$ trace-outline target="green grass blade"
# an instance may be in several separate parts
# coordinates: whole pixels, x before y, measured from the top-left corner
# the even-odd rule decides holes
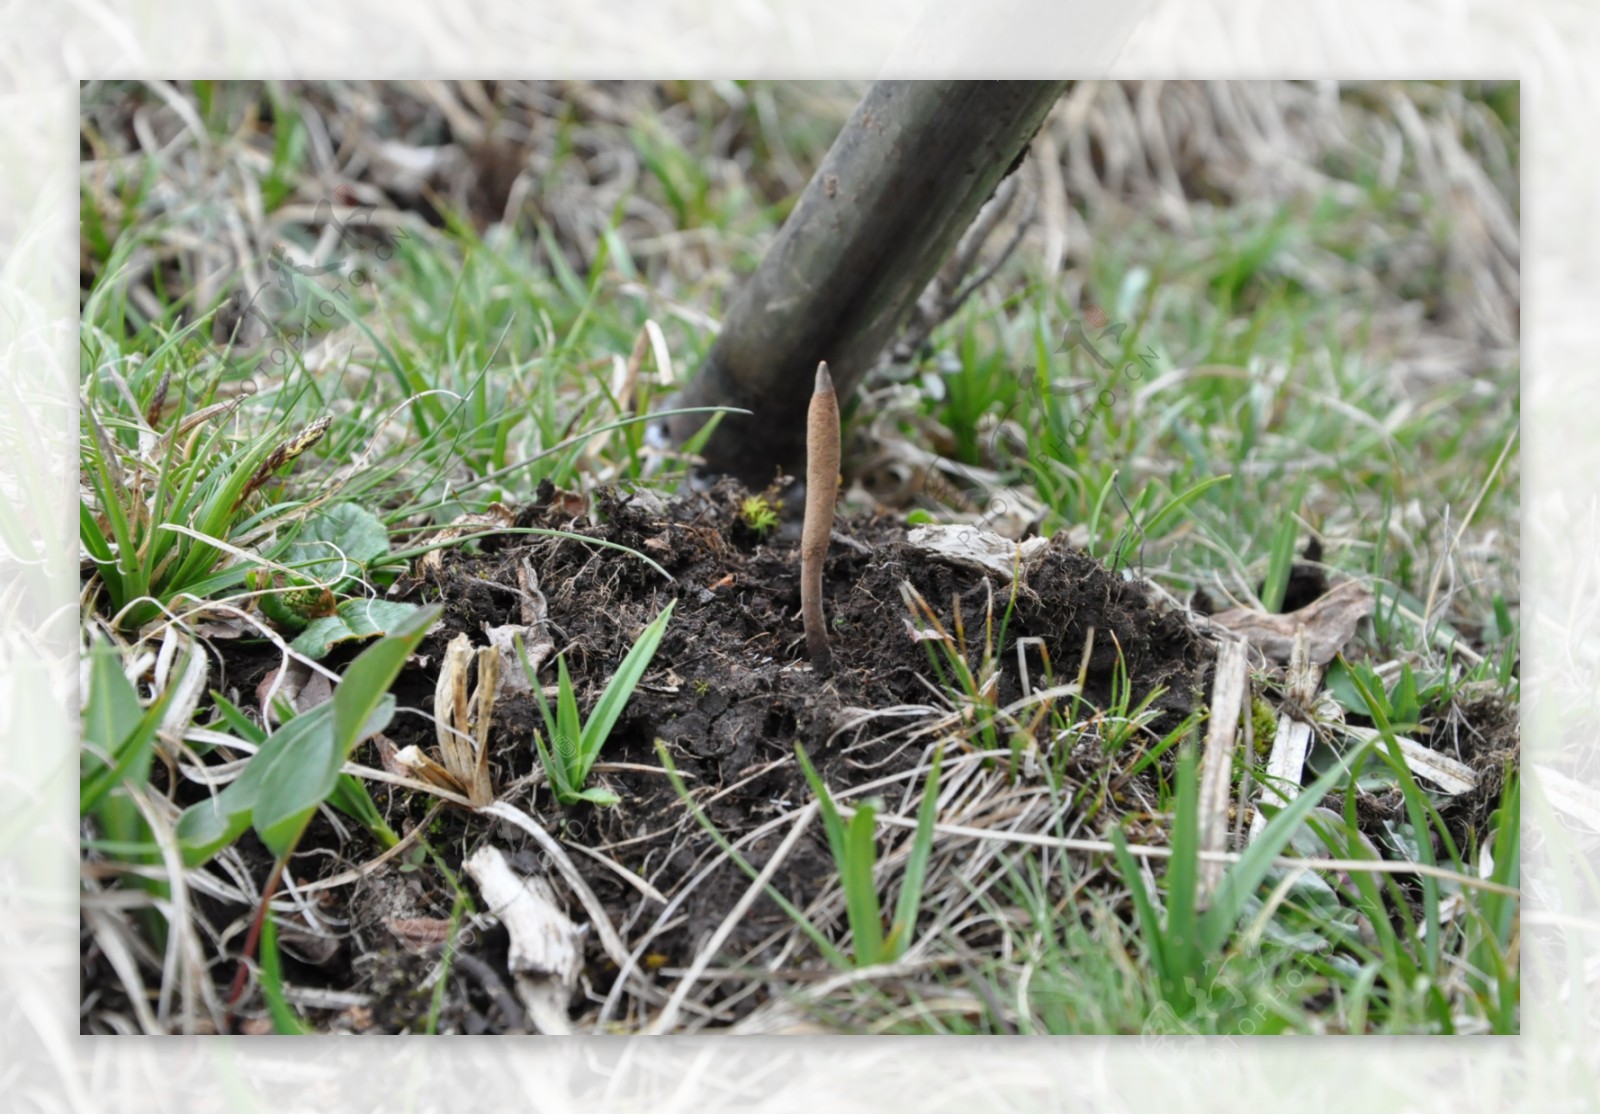
[[[935,752],[931,769],[923,790],[923,797],[918,813],[918,824],[902,881],[890,938],[886,943],[889,960],[899,959],[911,942],[922,898],[922,891],[933,843],[933,827],[936,819],[943,750],[941,745]]]
[[[1162,505],[1150,519],[1139,528],[1140,532],[1146,536],[1154,535],[1157,527],[1195,501],[1198,497],[1211,488],[1231,479],[1231,474],[1223,474],[1218,476],[1205,479],[1195,483]]]
[[[123,743],[135,729],[144,713],[135,689],[124,673],[120,652],[103,640],[97,640],[90,651],[88,699],[82,717],[81,735],[85,742],[93,745],[100,755],[86,755],[85,762],[92,768],[104,769],[115,762]]]
[[[1199,878],[1199,853],[1198,750],[1191,741],[1181,747],[1178,762],[1178,790],[1172,837],[1172,853],[1166,873],[1167,895],[1166,907],[1165,950],[1174,996],[1187,1008],[1189,979],[1198,980],[1205,957],[1200,948],[1197,906]]]
[[[1262,606],[1268,613],[1279,613],[1282,607],[1295,555],[1294,547],[1298,525],[1295,513],[1287,509],[1275,526],[1270,544],[1268,569],[1261,595]]]
[[[532,667],[520,634],[514,634],[514,642],[521,665],[544,721],[546,732],[551,739],[555,738],[557,731],[556,721],[543,692],[543,688]]]
[[[564,767],[568,784],[576,790],[582,787],[587,770],[583,760],[581,721],[574,688],[563,655],[558,660],[557,735],[550,744],[558,762]]]
[[[537,754],[550,782],[552,790],[559,802],[569,803],[577,798],[577,792],[568,779],[566,768],[546,745],[541,734],[536,730],[534,734],[534,741]]]
[[[577,782],[582,783],[656,653],[672,615],[676,601],[674,600],[647,626],[610,679],[582,731]]]
[[[1397,777],[1421,861],[1430,867],[1436,864],[1432,841],[1434,822],[1444,836],[1450,855],[1458,870],[1462,864],[1447,829],[1412,776],[1386,711],[1388,700],[1381,702],[1356,673],[1350,676],[1362,697],[1385,745],[1384,757]],[[1425,966],[1428,973],[1441,976],[1442,928],[1438,880],[1430,875],[1419,876],[1423,902]]]
[[[812,764],[804,748],[797,742],[795,746],[796,753],[804,774],[818,800],[826,834],[835,863],[842,876],[847,856],[844,823],[826,786]]]
[[[232,733],[242,739],[259,746],[268,738],[267,733],[222,693],[211,689],[210,696],[214,706],[222,721]]]
[[[1272,868],[1273,861],[1287,844],[1302,821],[1350,770],[1354,770],[1371,745],[1368,740],[1351,748],[1341,763],[1334,766],[1277,813],[1229,869],[1214,895],[1210,906],[1200,920],[1200,946],[1203,953],[1209,955],[1218,952],[1244,912],[1249,900]]]
[[[340,773],[328,798],[330,804],[365,827],[385,848],[391,848],[398,844],[400,838],[386,823],[371,797],[364,782],[352,775]]]
[[[1125,836],[1119,827],[1112,827],[1109,838],[1113,846],[1113,855],[1132,899],[1139,928],[1150,961],[1164,989],[1170,982],[1165,944],[1162,926],[1138,865],[1128,848]]]
[[[277,944],[275,918],[269,911],[264,916],[259,947],[261,963],[262,991],[275,1031],[281,1035],[300,1035],[312,1033],[313,1029],[301,1019],[284,995],[280,956]]]
[[[869,801],[858,805],[845,833],[846,859],[841,876],[846,895],[847,910],[855,948],[856,962],[863,967],[878,964],[883,957],[883,931],[880,906],[874,878],[874,868],[876,860],[875,833],[876,804]]]

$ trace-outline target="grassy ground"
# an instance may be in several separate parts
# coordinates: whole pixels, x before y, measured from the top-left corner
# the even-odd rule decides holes
[[[913,1032],[1501,1033],[1519,1030],[1516,708],[1519,697],[1518,106],[1516,86],[1078,85],[971,243],[970,268],[929,294],[929,311],[848,408],[845,513],[887,509],[912,521],[971,522],[1011,535],[1063,533],[1121,576],[1142,575],[1197,612],[1284,607],[1292,569],[1368,581],[1377,601],[1328,682],[1351,727],[1372,729],[1358,774],[1341,771],[1360,733],[1324,721],[1305,781],[1323,780],[1233,861],[1209,905],[1201,893],[1199,717],[1162,733],[1132,685],[1105,703],[1002,710],[989,683],[1012,669],[1010,653],[935,660],[946,794],[928,796],[929,763],[919,763],[882,821],[847,793],[830,848],[843,870],[778,953],[791,980],[711,952],[660,974],[663,997],[694,967],[700,986],[672,1028],[711,1026],[731,998],[746,1028]],[[201,82],[83,87],[82,176],[84,1028],[93,1032],[216,1028],[273,864],[313,825],[352,826],[448,896],[436,919],[458,961],[457,936],[486,924],[459,872],[476,838],[434,842],[373,802],[380,783],[338,765],[371,723],[407,713],[385,694],[428,617],[385,594],[440,527],[528,500],[541,480],[582,495],[619,482],[685,494],[688,456],[656,445],[643,421],[701,361],[739,276],[751,270],[853,102],[851,87],[826,85],[270,86]],[[312,658],[365,622],[390,633],[359,658],[337,645],[325,659],[350,699],[319,723],[302,711],[292,766],[321,773],[266,778],[252,812],[179,820],[197,784],[237,777],[250,753],[275,747],[245,665],[288,645]],[[237,1008],[257,1028],[361,1029],[374,986],[310,987],[307,936],[341,937],[289,880]],[[1050,756],[1098,755],[1094,780],[1044,776],[1024,794],[986,759],[1024,732]],[[1479,786],[1456,796],[1412,775],[1398,736],[1469,763]],[[409,1029],[458,1029],[470,1014],[447,963]],[[970,796],[1020,803],[976,845],[953,831]],[[1229,801],[1251,801],[1264,770],[1242,754],[1227,772]],[[357,866],[301,852],[290,874],[301,883]],[[299,927],[299,953],[283,976],[273,921]],[[1267,733],[1282,691],[1259,676],[1258,734]],[[659,1023],[662,1003],[640,995],[622,1028]],[[903,930],[871,948],[878,901]],[[1382,863],[1309,868],[1273,855]]]

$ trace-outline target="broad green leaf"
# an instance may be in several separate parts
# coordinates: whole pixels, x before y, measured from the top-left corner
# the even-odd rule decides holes
[[[1392,721],[1398,726],[1414,726],[1421,721],[1421,704],[1415,675],[1409,663],[1403,663],[1400,676],[1389,700]]]
[[[385,727],[394,712],[394,699],[386,692],[408,656],[439,615],[437,606],[420,610],[398,631],[362,653],[348,668],[332,700],[290,720],[267,739],[239,777],[215,797],[192,806],[180,819],[178,831],[186,863],[202,863],[252,824],[268,847],[280,855],[291,849],[312,813],[335,789],[341,767],[358,741]]]
[[[276,770],[285,769],[293,773],[293,764],[306,753],[307,740],[319,735],[331,738],[332,711],[330,705],[324,704],[292,719],[267,738],[239,776],[216,795],[190,806],[180,818],[177,829],[186,862],[192,866],[204,862],[249,827],[263,788]]]
[[[314,618],[291,644],[293,650],[315,660],[324,657],[337,643],[369,639],[389,633],[397,633],[411,616],[418,611],[417,606],[404,602],[360,598],[343,601],[339,604],[334,615]]]
[[[391,629],[390,634],[358,656],[346,670],[331,702],[334,708],[336,738],[340,754],[333,768],[342,764],[361,737],[362,728],[379,705],[409,656],[441,615],[442,607],[435,605],[415,611]]]
[[[251,805],[239,803],[242,795],[234,792],[237,782],[226,787],[215,796],[207,798],[191,806],[180,816],[176,829],[185,865],[192,867],[202,865],[223,848],[231,844],[250,827]]]
[[[282,561],[308,580],[336,589],[361,573],[360,568],[388,552],[388,533],[379,519],[360,505],[346,502],[334,505],[306,522],[287,550]]]
[[[277,749],[266,763],[253,807],[253,827],[276,856],[290,851],[309,818],[333,790],[347,753],[338,743],[332,718],[319,718],[313,729],[294,738],[291,745]],[[394,699],[385,693],[355,738],[364,738],[386,727],[393,715]],[[298,717],[283,729],[289,728],[304,717]]]
[[[136,691],[123,672],[120,653],[106,643],[99,643],[91,652],[90,696],[83,718],[83,737],[110,756],[113,764],[107,768],[100,755],[85,749],[80,784],[80,815],[86,814],[114,787],[130,777],[141,783],[147,778],[151,753],[158,728],[176,689],[170,685],[148,709],[140,707]],[[176,676],[182,676],[187,664],[186,659]]]
[[[1351,663],[1339,656],[1329,667],[1325,677],[1325,686],[1344,711],[1367,715],[1367,705],[1356,682],[1357,678],[1376,694],[1383,695],[1382,683],[1375,671],[1367,663]]]
[[[113,645],[98,639],[90,652],[89,694],[82,720],[83,739],[114,760],[122,742],[135,730],[144,712],[134,688],[123,672],[121,656]]]

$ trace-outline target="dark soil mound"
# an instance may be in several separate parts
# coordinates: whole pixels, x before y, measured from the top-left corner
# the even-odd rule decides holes
[[[454,635],[518,620],[517,571],[525,562],[536,569],[556,647],[564,651],[582,709],[590,709],[643,627],[675,598],[675,611],[655,658],[605,749],[603,761],[624,766],[600,775],[623,802],[613,807],[560,807],[543,791],[518,803],[558,832],[598,850],[669,897],[717,851],[713,840],[697,827],[660,768],[655,743],[662,740],[695,798],[724,836],[733,841],[813,796],[794,754],[801,743],[831,788],[842,789],[920,763],[923,749],[883,737],[882,721],[865,722],[865,711],[942,704],[926,643],[913,639],[901,584],[910,583],[954,633],[958,602],[968,662],[977,669],[991,615],[996,649],[1009,668],[1019,639],[1041,639],[1058,680],[1075,678],[1090,643],[1084,696],[1097,708],[1110,702],[1120,655],[1135,705],[1154,688],[1160,723],[1170,728],[1200,701],[1211,645],[1175,613],[1156,608],[1141,587],[1058,541],[1025,573],[1014,594],[1008,581],[933,557],[906,544],[903,525],[883,517],[841,524],[825,568],[826,611],[832,625],[833,674],[822,677],[806,660],[799,611],[798,545],[759,537],[740,516],[743,489],[725,482],[711,492],[667,505],[652,496],[604,492],[592,515],[572,515],[548,487],[517,518],[518,525],[555,528],[623,545],[648,555],[672,574],[672,583],[633,556],[570,539],[509,534],[484,541],[481,553],[453,553],[413,598],[445,605],[445,618],[421,651],[437,655]],[[726,864],[693,893],[675,924],[651,945],[658,964],[685,964],[697,941],[718,926],[750,881]],[[531,696],[502,701],[491,734],[498,787],[536,769],[533,729],[543,721]],[[835,867],[820,829],[787,859],[774,885],[801,906],[833,878]],[[604,868],[578,858],[618,928],[655,918],[660,906]],[[764,897],[741,923],[729,944],[748,946],[789,925],[786,914]],[[432,727],[414,720],[393,733],[396,743],[431,745]],[[759,867],[782,834],[774,833],[750,845],[746,856]],[[428,706],[431,682],[419,677],[415,694],[398,687],[401,703]],[[1020,698],[1014,667],[1002,672],[1000,704]],[[1033,643],[1028,665],[1042,677],[1043,659]],[[503,832],[514,846],[526,838]]]

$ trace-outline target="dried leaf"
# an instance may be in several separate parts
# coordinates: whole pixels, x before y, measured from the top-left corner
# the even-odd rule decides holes
[[[1024,567],[1040,557],[1049,546],[1049,539],[1034,537],[1018,542],[989,531],[969,526],[939,525],[924,525],[911,531],[907,540],[909,545],[930,555],[998,575],[1008,581],[1019,565]]]
[[[425,917],[389,917],[384,920],[385,926],[402,946],[413,955],[424,955],[439,950],[448,942],[452,922],[447,918]]]
[[[1364,582],[1346,581],[1311,603],[1291,613],[1273,614],[1247,608],[1235,608],[1209,617],[1210,622],[1240,635],[1268,659],[1281,664],[1290,661],[1296,628],[1305,626],[1309,642],[1309,659],[1312,665],[1327,665],[1353,637],[1360,620],[1372,613],[1374,602],[1372,590]]]
[[[331,682],[326,676],[311,669],[301,661],[292,659],[286,666],[269,672],[257,686],[257,700],[264,723],[282,722],[276,711],[279,702],[286,702],[295,713],[303,713],[331,699],[333,691]]]
[[[494,799],[488,768],[488,733],[498,689],[497,681],[500,670],[500,652],[492,647],[473,649],[469,635],[461,632],[448,645],[436,684],[435,711],[437,738],[444,769],[475,805],[486,805]],[[468,678],[474,661],[477,666],[476,684],[469,697]],[[431,782],[441,784],[435,776],[423,773]]]

